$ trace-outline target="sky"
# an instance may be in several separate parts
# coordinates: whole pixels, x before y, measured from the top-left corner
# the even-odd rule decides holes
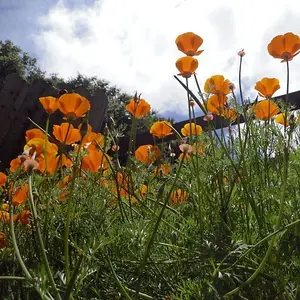
[[[286,88],[286,65],[268,55],[267,46],[274,36],[291,31],[300,36],[300,2],[296,0],[253,0],[249,1],[233,0],[217,0],[211,1],[189,0],[66,0],[0,0],[0,40],[10,39],[24,50],[37,58],[41,69],[68,78],[80,73],[105,79],[132,95],[137,90],[162,116],[172,117],[179,121],[187,118],[187,104],[186,93],[173,76],[178,73],[175,64],[176,60],[184,55],[176,47],[175,40],[178,35],[190,31],[200,35],[204,41],[201,47],[204,51],[198,58],[199,64],[197,75],[200,84],[203,88],[206,79],[212,75],[221,74],[238,86],[238,75],[239,59],[237,52],[242,49],[246,51],[242,70],[244,97],[254,99],[257,94],[254,89],[255,83],[264,77],[277,77],[280,81],[281,88],[275,95],[285,94]],[[300,90],[300,55],[290,63],[290,91]],[[190,81],[191,88],[196,91],[194,83]]]

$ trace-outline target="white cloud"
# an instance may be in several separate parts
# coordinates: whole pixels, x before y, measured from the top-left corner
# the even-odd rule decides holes
[[[275,1],[255,0],[251,1],[229,0],[202,1],[196,0],[126,0],[101,0],[85,6],[84,1],[76,0],[76,4],[70,8],[68,1],[59,1],[46,15],[39,17],[40,29],[35,39],[41,58],[42,67],[50,73],[57,73],[65,77],[75,76],[78,72],[88,75],[97,75],[131,93],[138,89],[153,107],[163,113],[170,110],[186,112],[186,94],[172,76],[177,73],[175,66],[176,59],[182,56],[174,42],[177,35],[187,31],[192,31],[200,35],[205,40],[201,48],[205,50],[199,57],[198,77],[202,86],[208,76],[222,74],[237,84],[238,66],[239,58],[236,53],[244,47],[246,52],[243,75],[250,80],[244,86],[254,86],[256,81],[264,77],[276,77],[280,79],[282,88],[277,94],[285,94],[285,65],[274,59],[267,53],[267,45],[274,36],[290,31],[300,35],[300,5],[297,0]],[[300,90],[300,57],[296,57],[291,64],[291,91]]]

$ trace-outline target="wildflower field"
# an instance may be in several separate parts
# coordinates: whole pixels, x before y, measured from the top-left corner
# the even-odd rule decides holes
[[[178,133],[170,122],[156,121],[149,129],[153,137],[153,144],[136,147],[136,123],[150,112],[150,104],[136,94],[125,108],[132,118],[127,162],[119,162],[119,147],[114,128],[105,128],[104,133],[95,133],[89,124],[90,102],[77,93],[62,93],[57,97],[42,97],[38,99],[48,115],[46,129],[34,124],[36,128],[27,130],[24,142],[24,152],[11,161],[9,171],[0,174],[1,209],[0,214],[0,299],[110,299],[162,299],[166,300],[223,299],[300,299],[300,169],[299,130],[300,119],[289,103],[289,69],[300,50],[300,38],[291,32],[277,36],[268,44],[266,51],[282,65],[287,77],[286,95],[278,101],[272,100],[272,96],[280,87],[279,79],[266,77],[252,84],[259,96],[250,104],[245,103],[242,87],[242,61],[246,59],[244,50],[239,52],[239,82],[233,83],[220,74],[203,80],[205,87],[200,86],[197,75],[198,60],[194,57],[201,54],[202,38],[191,32],[178,35],[176,42],[177,48],[186,55],[177,60],[176,66],[180,74],[174,77],[181,85],[190,119]],[[201,107],[207,126],[202,127],[195,122],[195,106]],[[49,126],[52,114],[58,110],[62,113],[63,123],[59,125]],[[224,127],[217,132],[214,120],[218,116],[223,117]],[[177,140],[171,144],[163,140],[173,133]],[[189,90],[191,80],[195,82],[198,90]]]

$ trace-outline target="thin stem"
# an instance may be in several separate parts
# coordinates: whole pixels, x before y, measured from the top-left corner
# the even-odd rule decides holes
[[[154,226],[152,233],[148,241],[147,246],[147,247],[144,254],[143,259],[139,268],[138,276],[138,280],[136,292],[136,296],[138,297],[141,283],[141,277],[143,270],[144,267],[147,261],[152,245],[153,245],[155,236],[157,232],[165,210],[168,202],[170,198],[172,191],[173,191],[178,178],[185,158],[186,156],[186,155],[185,151],[181,160],[173,182],[171,187],[164,202],[164,206],[162,208]]]
[[[75,179],[78,172],[77,172],[81,146],[82,146],[83,136],[78,147],[78,151],[76,156],[75,163],[73,166],[72,179],[70,188],[70,192],[67,204],[66,223],[64,235],[64,256],[65,262],[66,282],[68,283],[70,279],[70,275],[69,254],[69,234],[71,219],[71,212],[73,201],[73,194],[75,183]]]
[[[10,205],[10,227],[12,239],[14,249],[19,263],[24,273],[27,280],[32,280],[32,277],[27,268],[21,256],[17,243],[14,228],[13,207],[14,206]]]
[[[280,201],[280,206],[277,221],[275,227],[277,231],[279,229],[281,225],[281,221],[282,217],[286,191],[287,186],[288,166],[289,153],[288,151],[289,145],[287,144],[286,137],[286,130],[285,128],[284,141],[284,145],[283,178]],[[227,293],[225,296],[230,296],[237,293],[238,292],[245,286],[251,283],[260,273],[264,267],[268,259],[274,245],[275,239],[275,235],[273,235],[271,240],[269,246],[265,255],[263,259],[260,264],[256,270],[242,285],[235,289]],[[289,69],[288,60],[287,62],[287,87],[286,102],[286,106],[285,110],[287,115],[288,91],[289,93]]]
[[[70,299],[73,287],[76,281],[78,273],[79,273],[80,267],[82,263],[83,259],[84,258],[83,253],[81,253],[75,267],[73,271],[73,273],[69,282],[63,299],[66,300]]]
[[[240,58],[239,71],[239,89],[240,93],[241,103],[243,107],[244,113],[245,111],[245,106],[243,97],[242,86],[242,61],[243,57],[241,54]]]
[[[56,285],[53,277],[45,250],[43,240],[38,222],[38,217],[36,209],[33,198],[32,187],[32,175],[30,175],[29,178],[29,185],[28,183],[29,189],[29,202],[31,206],[32,212],[33,221],[37,235],[41,253],[42,255],[42,260],[44,265],[51,284],[52,286],[53,291],[55,295],[56,299],[61,299],[61,298],[56,287]]]

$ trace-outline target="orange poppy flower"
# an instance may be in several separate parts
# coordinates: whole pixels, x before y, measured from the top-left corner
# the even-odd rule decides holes
[[[206,145],[202,143],[194,143],[192,146],[194,150],[194,153],[200,156],[204,155],[206,147]]]
[[[73,120],[77,118],[82,117],[90,110],[90,102],[84,97],[76,93],[66,93],[59,97],[58,102],[58,108],[65,116],[68,120]]]
[[[268,50],[269,54],[275,58],[283,59],[282,60],[282,62],[287,61],[291,61],[295,56],[299,54],[300,50],[300,40],[299,36],[294,34],[290,32],[288,32],[288,33],[274,37],[271,41],[268,46]]]
[[[0,232],[0,249],[2,249],[8,246],[8,240],[6,239],[6,235],[2,232]]]
[[[147,185],[143,184],[142,184],[139,190],[139,194],[143,197],[147,194],[148,190],[148,189]]]
[[[28,130],[27,129],[25,138],[26,142],[27,142],[32,139],[34,138],[38,138],[45,139],[45,133],[39,129],[37,128],[35,128],[33,129]]]
[[[235,109],[231,108],[224,108],[221,115],[226,119],[230,121],[231,122],[235,121],[237,119],[238,115],[237,111]]]
[[[266,77],[256,83],[255,88],[259,93],[260,96],[266,98],[271,98],[276,91],[280,88],[279,81],[277,78],[266,78]]]
[[[139,99],[136,101],[132,98],[129,103],[130,104],[126,105],[125,109],[134,116],[134,117],[139,119],[145,116],[149,113],[151,108],[148,102],[143,99]]]
[[[25,146],[24,147],[24,151],[28,150],[31,147],[30,152],[32,156],[34,152],[36,152],[36,156],[38,156],[44,153],[45,151],[44,147],[45,145],[45,140],[41,138],[34,138],[30,140],[29,140]],[[48,142],[47,145],[47,152],[48,154],[55,153],[58,151],[58,146],[53,143]]]
[[[153,124],[150,129],[150,132],[152,135],[162,139],[167,136],[172,134],[172,129],[167,125],[171,125],[171,123],[164,121],[158,121]]]
[[[289,126],[289,116],[285,122],[285,114],[281,113],[277,115],[275,119],[275,122],[284,126],[287,127]]]
[[[102,169],[107,169],[109,165],[107,158],[104,156],[102,152],[96,151],[90,151],[87,155],[82,158],[82,167],[81,165],[82,170],[86,171],[88,170],[92,172],[93,173],[97,173],[100,167],[100,165]],[[102,167],[101,164],[101,162],[102,163]]]
[[[79,129],[75,129],[73,125],[68,123],[63,123],[60,125],[54,125],[53,128],[53,134],[58,141],[67,145],[70,145],[81,140],[81,135]]]
[[[189,78],[195,72],[198,67],[198,60],[190,56],[184,56],[186,57],[179,58],[176,62],[176,66],[180,73],[179,75],[184,76],[182,77]]]
[[[194,123],[189,123],[185,124],[183,128],[181,130],[182,135],[185,136],[196,135],[200,135],[202,132],[202,128],[201,126]]]
[[[171,169],[170,168],[167,164],[161,164],[155,168],[154,171],[155,175],[159,176],[159,175],[163,176],[161,175],[166,175],[170,173]]]
[[[190,160],[191,158],[190,154],[187,153],[183,154],[185,153],[181,153],[178,158],[180,161],[184,158],[186,160]]]
[[[101,133],[96,133],[88,130],[88,131],[84,137],[83,136],[82,145],[89,151],[94,151],[99,150],[98,144],[102,147],[104,147],[104,139]]]
[[[66,175],[68,176],[65,176],[63,180],[58,181],[56,185],[61,188],[65,187],[68,183],[72,181],[72,177],[70,175]]]
[[[1,211],[0,212],[0,222],[6,223],[10,223],[10,213],[7,211],[3,210]],[[13,222],[16,222],[18,218],[18,217],[15,213],[13,216]]]
[[[16,158],[12,160],[11,159],[10,166],[10,170],[12,173],[16,172],[21,165],[22,163],[21,161],[18,157]]]
[[[4,186],[5,185],[7,180],[7,176],[2,172],[0,172],[0,186]]]
[[[52,174],[54,174],[55,170],[60,168],[64,166],[68,168],[72,166],[73,165],[72,161],[63,154],[60,156],[56,154],[58,153],[49,153],[48,157],[47,155],[48,164],[47,173],[51,175]],[[36,159],[38,163],[38,165],[37,170],[38,170],[42,173],[43,173],[47,170],[46,169],[45,159],[43,155],[41,155]]]
[[[145,164],[145,165],[149,165],[155,161],[160,157],[161,153],[158,147],[151,145],[141,145],[135,152],[135,158],[139,161]]]
[[[226,96],[222,94],[215,94],[208,99],[207,104],[207,110],[212,113],[217,115],[221,115],[224,109],[224,106],[227,100],[227,96]]]
[[[254,113],[256,118],[262,120],[268,120],[280,112],[277,106],[273,101],[269,100],[263,100],[254,105]]]
[[[170,198],[171,198],[171,202],[174,204],[180,204],[187,200],[189,195],[188,194],[187,192],[182,190],[183,189],[177,189],[177,190],[172,192]]]
[[[9,223],[10,219],[10,215],[7,211],[3,210],[0,210],[0,222],[4,223],[6,223],[4,222]]]
[[[226,81],[223,75],[214,75],[206,80],[204,87],[204,91],[207,93],[214,94],[228,95],[231,91],[229,87],[230,87],[230,82],[227,78]]]
[[[129,180],[129,176],[126,174],[122,172],[117,172],[116,177],[119,187],[120,186],[126,189],[128,188]]]
[[[198,48],[202,45],[203,41],[201,37],[197,35],[192,32],[188,32],[180,35],[176,38],[175,42],[179,51],[181,51],[187,55],[188,56],[192,56],[199,55],[204,51],[202,50],[198,50]]]
[[[17,206],[21,205],[24,201],[28,199],[29,193],[29,191],[28,184],[24,184],[19,187],[13,196],[13,197],[12,201],[13,205]]]
[[[23,210],[19,213],[18,218],[19,222],[24,225],[28,225],[30,223],[31,211],[29,210]]]
[[[48,97],[40,97],[39,100],[43,106],[43,107],[48,114],[52,114],[53,113],[58,109],[58,105],[57,100],[56,98],[51,96],[46,96]]]

